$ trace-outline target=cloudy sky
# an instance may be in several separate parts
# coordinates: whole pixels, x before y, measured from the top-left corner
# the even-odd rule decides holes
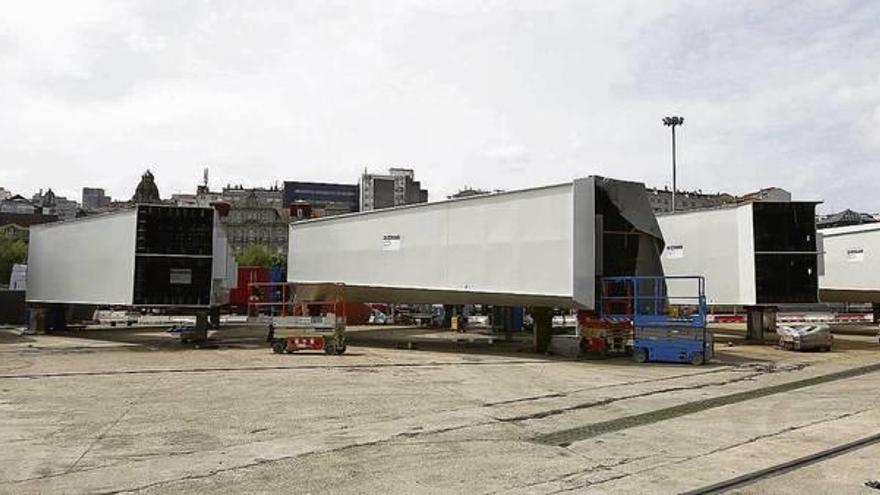
[[[880,212],[876,191],[880,171],[880,2],[810,1],[709,2],[398,0],[301,1],[11,1],[3,2],[0,35],[0,186],[28,195],[46,186],[78,200],[82,186],[104,186],[113,197],[129,198],[142,170],[153,169],[162,194],[193,191],[207,165],[215,189],[230,183],[258,186],[285,180],[354,182],[365,167],[377,172],[389,166],[412,167],[436,200],[464,186],[511,189],[558,182],[592,174],[640,180],[659,187],[671,182],[669,132],[660,124],[663,115],[685,115],[679,142],[680,188],[741,192],[772,185],[788,188],[799,199],[823,199],[825,211],[849,207]]]

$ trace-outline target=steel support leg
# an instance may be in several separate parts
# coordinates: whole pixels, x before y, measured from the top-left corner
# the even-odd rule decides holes
[[[552,337],[552,320],[553,314],[551,308],[547,307],[536,307],[532,309],[532,314],[534,322],[534,351],[541,353],[547,353]]]
[[[208,311],[201,311],[196,314],[196,324],[192,331],[180,333],[182,342],[193,342],[197,343],[206,341],[208,336]]]
[[[219,329],[220,325],[220,306],[212,306],[210,311],[209,324],[210,328],[215,329]]]
[[[49,309],[43,306],[38,305],[30,306],[29,315],[29,328],[28,332],[31,334],[45,334],[47,331],[47,322]]]
[[[748,306],[744,308],[747,312],[747,326],[746,339],[752,341],[763,342],[765,338],[766,333],[776,333],[776,322],[777,308],[770,306]]]

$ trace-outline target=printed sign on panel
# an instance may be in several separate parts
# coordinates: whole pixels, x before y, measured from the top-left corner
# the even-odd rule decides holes
[[[398,234],[387,234],[383,236],[383,240],[382,251],[399,251],[401,246],[401,236]]]
[[[677,244],[679,245],[667,245],[665,249],[665,255],[667,259],[679,259],[683,258],[684,252],[683,245]]]
[[[865,252],[863,248],[848,248],[846,250],[845,257],[848,262],[854,262],[859,263],[864,261]]]

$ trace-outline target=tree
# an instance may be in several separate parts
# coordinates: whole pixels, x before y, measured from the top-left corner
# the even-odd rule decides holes
[[[263,267],[284,266],[285,262],[284,256],[277,251],[265,245],[259,244],[254,244],[245,247],[237,251],[235,256],[237,261],[240,266],[259,266]]]
[[[13,264],[26,263],[28,251],[28,247],[26,243],[20,239],[16,239],[5,232],[0,231],[0,283],[5,284],[7,283],[11,274]]]

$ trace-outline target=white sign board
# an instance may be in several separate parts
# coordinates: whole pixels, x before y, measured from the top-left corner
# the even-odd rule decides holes
[[[847,262],[855,263],[859,263],[864,262],[865,258],[864,248],[847,248],[845,254],[845,258]]]
[[[170,278],[169,282],[173,285],[188,285],[192,284],[192,269],[179,269],[171,268],[170,271]]]
[[[684,254],[684,250],[683,245],[679,244],[677,245],[667,245],[665,249],[665,257],[668,259],[682,259]]]
[[[382,251],[399,251],[401,246],[401,236],[398,234],[387,234],[383,236]]]

